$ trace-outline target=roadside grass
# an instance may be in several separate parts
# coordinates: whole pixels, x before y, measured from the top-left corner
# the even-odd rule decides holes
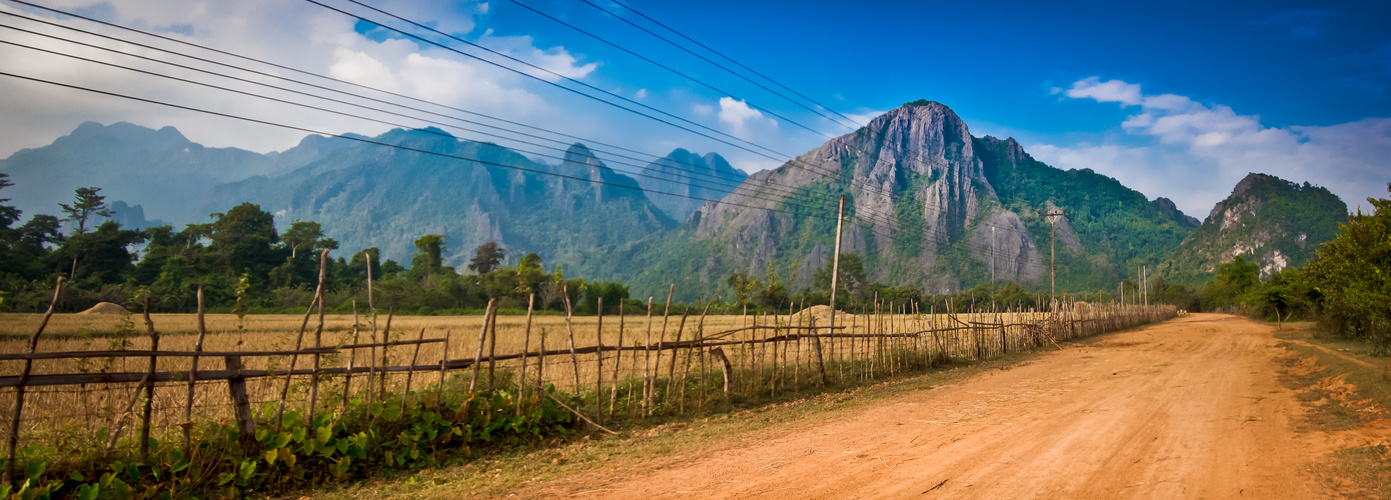
[[[1297,423],[1297,430],[1306,431],[1311,430],[1333,432],[1354,429],[1387,416],[1387,408],[1391,408],[1391,364],[1388,359],[1370,356],[1368,345],[1322,332],[1312,323],[1287,323],[1275,337],[1284,341],[1277,344],[1295,354],[1280,361],[1284,366],[1282,382],[1292,389],[1302,391],[1295,396],[1310,409],[1302,421]],[[1380,445],[1348,448],[1334,452],[1327,467],[1327,472],[1346,478],[1378,498],[1391,498],[1391,448]],[[1299,340],[1325,349],[1297,343]],[[1314,360],[1315,365],[1303,360]]]
[[[690,453],[709,453],[735,446],[742,440],[762,431],[776,431],[778,427],[807,421],[834,418],[848,412],[908,393],[956,383],[989,370],[1005,370],[1028,363],[1035,353],[1015,354],[980,362],[960,361],[931,370],[894,377],[875,384],[792,398],[732,412],[721,416],[696,419],[650,419],[633,428],[620,430],[617,436],[593,432],[565,441],[555,440],[542,446],[518,448],[436,469],[407,474],[377,477],[335,490],[320,492],[317,497],[324,499],[409,498],[457,498],[463,496],[507,496],[530,484],[571,476],[602,467],[629,467],[659,458],[664,461],[677,460]]]

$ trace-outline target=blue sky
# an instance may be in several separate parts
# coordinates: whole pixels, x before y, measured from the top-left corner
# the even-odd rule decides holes
[[[1199,219],[1249,171],[1327,186],[1354,207],[1366,196],[1385,196],[1391,170],[1391,4],[1384,2],[993,3],[955,2],[682,2],[635,0],[622,2],[859,122],[919,97],[944,102],[964,118],[975,135],[1014,136],[1037,158],[1062,168],[1093,168],[1153,197],[1170,197]],[[440,102],[661,155],[676,147],[721,154],[746,171],[774,167],[784,155],[797,155],[848,130],[657,40],[578,0],[516,0],[704,81],[719,91],[691,82],[535,14],[510,0],[448,3],[399,0],[362,1],[775,151],[763,156],[652,122],[355,20],[302,1],[57,0],[41,4],[89,13],[97,17]],[[289,148],[303,135],[10,81],[0,81],[0,112],[30,120],[0,126],[0,155],[48,143],[85,121],[130,121],[153,128],[172,124],[199,143],[267,151]],[[3,47],[0,66],[18,72],[163,96],[335,132],[380,133],[388,126],[252,102]],[[674,38],[613,2],[594,0],[600,7]],[[322,0],[345,10],[368,12],[343,0]],[[0,32],[0,39],[23,40],[23,36]]]

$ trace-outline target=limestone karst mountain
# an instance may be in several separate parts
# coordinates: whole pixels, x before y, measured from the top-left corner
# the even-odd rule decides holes
[[[1285,268],[1302,266],[1315,257],[1318,246],[1336,236],[1339,224],[1347,220],[1347,206],[1341,199],[1323,187],[1290,182],[1271,175],[1251,173],[1237,184],[1229,197],[1216,204],[1204,223],[1167,258],[1165,263],[1172,281],[1183,283],[1200,283],[1221,264],[1231,262],[1239,255],[1258,264],[1263,275],[1278,272]]]
[[[1156,260],[1178,245],[1192,229],[1192,220],[1161,200],[1152,201],[1112,179],[1087,170],[1062,171],[1033,160],[1015,140],[972,136],[966,124],[944,104],[917,100],[877,117],[858,131],[831,140],[776,169],[753,174],[726,199],[735,203],[705,203],[679,229],[625,246],[620,257],[587,258],[579,268],[593,275],[615,275],[645,293],[679,277],[694,277],[704,285],[687,287],[689,298],[713,296],[724,289],[723,277],[735,271],[763,277],[771,269],[797,288],[808,286],[815,271],[831,259],[837,197],[846,195],[849,218],[842,252],[860,254],[872,281],[918,286],[929,292],[946,292],[985,282],[1016,281],[1038,287],[1047,273],[1048,224],[1039,214],[1049,210],[1064,209],[1068,216],[1058,219],[1059,283],[1072,288],[1108,287],[1128,272],[1131,261]]]

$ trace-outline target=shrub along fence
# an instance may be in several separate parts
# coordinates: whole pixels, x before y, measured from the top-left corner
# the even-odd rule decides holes
[[[1174,317],[1174,307],[1061,304],[1053,310],[979,310],[962,314],[918,310],[918,304],[875,303],[874,309],[831,317],[825,306],[808,309],[788,305],[787,314],[709,316],[709,306],[653,309],[642,317],[598,317],[591,345],[578,345],[573,317],[567,313],[562,334],[533,330],[532,314],[527,314],[520,352],[497,353],[497,310],[491,302],[475,337],[391,334],[392,314],[379,332],[375,314],[332,345],[325,345],[322,279],[290,350],[205,350],[200,289],[198,336],[193,350],[160,350],[160,333],[147,312],[144,317],[150,348],[138,350],[44,352],[37,349],[52,307],[22,353],[0,354],[0,362],[23,363],[17,375],[0,376],[0,387],[14,392],[13,405],[0,411],[7,424],[4,498],[14,491],[35,498],[51,495],[86,498],[173,495],[224,489],[224,494],[276,492],[321,480],[343,480],[379,467],[422,467],[485,444],[538,441],[581,424],[609,432],[605,424],[711,413],[808,391],[846,387],[955,362],[987,359]],[[421,359],[422,346],[443,346],[435,359]],[[99,372],[92,372],[91,360],[108,360]],[[307,335],[317,305],[317,327]],[[49,371],[34,371],[40,361]]]

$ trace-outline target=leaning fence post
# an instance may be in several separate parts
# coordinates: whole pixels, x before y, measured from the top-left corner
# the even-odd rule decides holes
[[[625,299],[620,299],[619,304],[619,333],[615,355],[614,370],[612,380],[610,397],[609,414],[611,418],[613,417],[617,399],[619,374],[621,370],[621,358],[623,350],[623,341],[625,324],[624,319]]]
[[[603,421],[603,413],[601,401],[601,394],[603,374],[603,328],[603,297],[597,297],[597,302],[596,357],[596,369],[595,418],[601,425]]]
[[[469,388],[469,397],[465,404],[465,413],[467,416],[469,404],[475,396],[480,373],[480,365],[488,331],[489,322],[492,320],[495,309],[496,299],[490,299],[485,312],[484,323],[480,329],[480,333],[478,339],[478,345],[472,367],[472,376]]]
[[[520,373],[518,377],[518,386],[517,403],[515,407],[516,415],[521,415],[522,409],[522,402],[525,392],[526,371],[529,352],[530,340],[535,293],[529,294],[527,316],[524,337],[524,344],[522,352],[521,361]]]
[[[149,448],[149,440],[155,382],[154,381],[158,356],[159,333],[155,330],[149,311],[151,304],[150,294],[146,293],[144,303],[144,317],[151,340],[151,353],[147,375],[148,379],[145,386],[145,397],[139,446],[141,461],[148,462]]]
[[[320,269],[319,284],[316,291],[318,306],[318,322],[315,333],[314,342],[314,348],[322,348],[322,335],[324,324],[324,293],[324,283],[326,276],[326,264],[329,249],[325,248],[320,253]],[[308,422],[313,422],[317,403],[318,388],[320,372],[321,355],[316,352],[313,356],[313,373],[311,377],[311,387],[308,414]]]
[[[341,414],[346,415],[348,410],[352,375],[355,367],[356,348],[353,348],[348,350],[350,355],[344,379],[344,386],[342,400],[342,407]],[[353,337],[352,344],[356,345],[359,341],[360,333],[357,304],[355,298],[352,301],[354,325],[353,326]]]
[[[450,339],[451,339],[451,330],[446,330],[444,345],[439,365],[439,371],[440,375],[436,393],[436,407],[444,407],[443,398],[443,390],[446,380],[446,366],[448,359]]]
[[[575,345],[574,334],[572,324],[572,305],[569,299],[568,287],[562,283],[562,296],[566,310],[566,326],[568,334],[569,344],[574,377],[573,389],[577,394],[580,389],[580,378],[578,364],[578,358]]]
[[[407,377],[405,391],[406,396],[403,396],[402,402],[405,403],[405,397],[409,395],[411,391],[414,368],[418,361],[418,356],[422,343],[425,330],[423,327],[418,336],[414,350],[411,363],[407,370]]]
[[[379,394],[378,399],[382,400],[386,400],[386,375],[387,377],[389,339],[390,335],[392,321],[394,317],[394,307],[390,307],[388,313],[388,318],[383,329],[381,339],[382,351],[380,361],[380,368],[378,371],[378,388]]]
[[[10,424],[8,439],[8,458],[6,462],[5,479],[12,487],[15,483],[15,464],[18,440],[18,434],[24,402],[25,389],[32,370],[33,360],[27,358],[16,386],[16,397],[14,410]],[[64,279],[60,275],[57,279],[53,298],[37,331],[30,337],[27,347],[27,353],[31,355],[35,352],[38,340],[54,312],[58,300],[61,295]]]
[[[195,355],[192,359],[188,377],[187,396],[185,411],[185,422],[183,426],[184,448],[185,457],[191,456],[191,431],[192,423],[191,412],[194,400],[196,375],[199,363],[199,356]],[[199,334],[195,344],[195,353],[202,352],[206,331],[204,316],[205,311],[204,302],[204,285],[199,285],[197,292],[197,324]]]
[[[255,443],[255,426],[250,406],[250,401],[247,391],[245,378],[240,377],[240,373],[243,368],[240,356],[224,356],[226,370],[233,372],[233,376],[229,377],[228,384],[230,397],[233,403],[239,434],[239,441],[244,453],[249,455]]]
[[[306,311],[295,344],[295,351],[302,350],[304,333],[307,328],[308,321],[314,309],[315,305],[319,303],[325,279],[327,250],[325,249],[321,255],[319,281],[314,297]],[[274,424],[277,431],[281,428],[282,417],[292,378],[292,374],[297,364],[298,353],[291,356],[291,362],[287,371],[280,398]]]

